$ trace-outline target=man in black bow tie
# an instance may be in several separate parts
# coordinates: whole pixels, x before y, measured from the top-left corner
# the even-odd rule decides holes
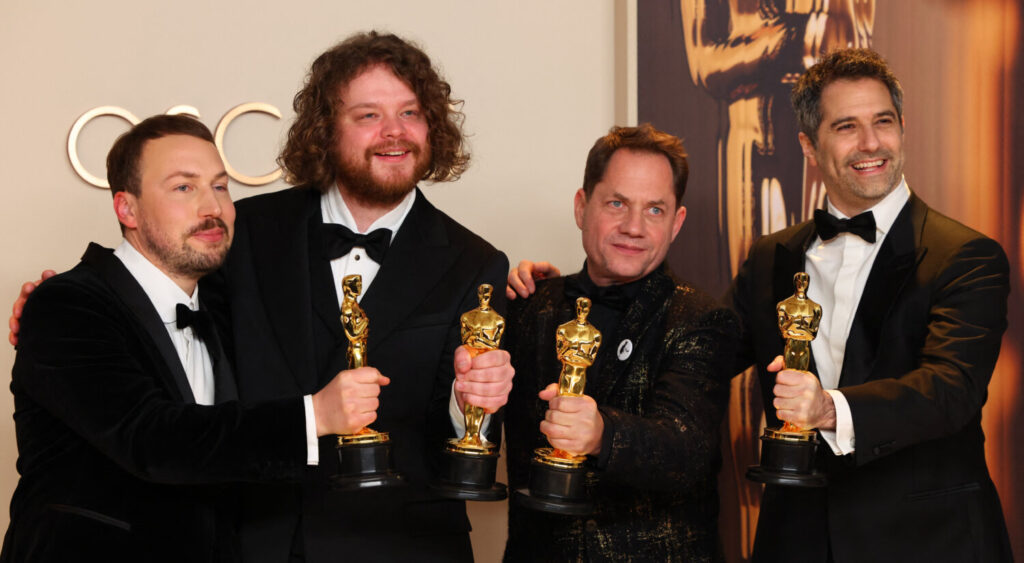
[[[754,244],[727,297],[741,318],[744,330],[736,370],[757,365],[769,427],[786,420],[804,428],[818,428],[826,444],[819,448],[819,465],[829,481],[826,487],[809,489],[766,485],[752,557],[757,561],[1008,561],[1011,557],[1000,504],[986,466],[980,417],[1006,323],[1009,264],[998,243],[930,209],[910,191],[904,177],[902,90],[897,80],[877,53],[852,49],[831,53],[802,76],[791,95],[801,131],[799,138],[805,157],[821,171],[827,192],[827,210],[818,210],[812,220],[763,237]],[[801,270],[810,274],[808,297],[822,306],[823,314],[817,338],[811,343],[812,363],[809,373],[782,369],[782,344],[774,305],[793,293],[792,276]]]
[[[285,397],[246,408],[240,402],[232,372],[196,282],[222,265],[232,239],[235,211],[227,189],[227,176],[208,128],[191,117],[161,115],[143,121],[117,140],[108,157],[108,176],[124,240],[114,251],[90,243],[78,267],[45,281],[26,302],[12,379],[21,478],[12,499],[10,522],[0,562],[133,561],[227,562],[240,560],[235,520],[237,498],[230,481],[301,481],[316,436],[357,430],[364,421],[346,412],[340,376],[310,397]]]
[[[627,556],[638,561],[709,561],[718,557],[716,476],[719,465],[719,427],[725,406],[738,326],[734,315],[710,297],[671,274],[664,259],[687,214],[682,200],[689,168],[680,139],[645,126],[614,129],[595,143],[588,156],[582,188],[575,193],[574,208],[587,259],[579,274],[537,282],[535,295],[511,304],[505,340],[518,372],[506,414],[509,480],[513,489],[527,486],[533,449],[547,445],[587,456],[589,489],[597,509],[587,518],[533,512],[511,501],[506,561],[618,560]],[[556,354],[556,328],[576,317],[575,300],[583,295],[594,302],[587,320],[603,334],[594,364],[587,369],[584,397],[556,396],[561,365]]]

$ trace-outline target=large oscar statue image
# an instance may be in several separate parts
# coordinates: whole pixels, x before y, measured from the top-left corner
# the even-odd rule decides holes
[[[391,455],[391,441],[387,432],[378,432],[365,427],[352,434],[338,436],[337,448],[340,462],[340,473],[332,477],[333,486],[338,489],[356,489],[400,484],[402,480],[400,475],[395,472]],[[349,370],[367,366],[367,342],[369,331],[368,317],[357,301],[362,291],[361,275],[344,276],[342,281],[343,299],[341,309],[341,322],[349,343],[347,354]]]
[[[528,508],[549,512],[572,515],[581,515],[591,513],[594,507],[587,495],[585,484],[586,472],[584,466],[586,455],[548,447],[535,450],[531,466],[529,489],[517,489],[516,500]],[[592,302],[583,296],[576,300],[576,318],[559,326],[556,332],[556,352],[562,366],[558,381],[560,396],[583,396],[586,381],[586,369],[595,362],[601,341],[601,332],[587,321]]]
[[[450,439],[445,447],[440,482],[435,487],[442,495],[465,500],[497,501],[507,498],[507,486],[495,482],[498,454],[498,446],[480,435],[485,413],[483,408],[466,403],[464,409],[465,433],[463,437]],[[463,314],[460,318],[460,330],[462,343],[467,347],[472,357],[498,348],[505,329],[505,319],[492,309],[490,304],[493,288],[490,284],[481,284],[478,289],[479,307]]]
[[[767,428],[761,438],[762,444],[760,465],[751,467],[746,476],[753,481],[772,484],[812,487],[824,486],[826,482],[825,476],[817,472],[814,466],[818,441],[815,429],[804,429],[786,421],[781,428]],[[795,294],[777,304],[778,325],[784,341],[783,361],[785,369],[808,371],[810,366],[811,342],[816,336],[822,315],[821,307],[805,295],[809,285],[808,273],[800,272],[794,276]]]

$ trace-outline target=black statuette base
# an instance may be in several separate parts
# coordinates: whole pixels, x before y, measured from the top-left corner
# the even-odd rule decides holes
[[[404,484],[403,477],[394,471],[390,442],[345,445],[337,447],[340,465],[339,473],[331,477],[332,488],[336,490],[351,490]]]
[[[445,450],[440,479],[431,485],[432,489],[443,496],[456,499],[478,501],[499,501],[507,498],[507,488],[505,484],[495,482],[498,454],[474,455]]]
[[[826,476],[815,469],[815,460],[818,443],[817,439],[794,441],[761,436],[762,444],[760,466],[750,466],[746,474],[747,479],[757,482],[776,485],[810,487],[822,487],[827,485]]]
[[[534,459],[531,463],[531,468],[529,488],[516,490],[515,501],[522,506],[535,510],[567,515],[587,515],[593,512],[594,506],[587,494],[585,486],[585,477],[586,471],[583,467],[567,468],[555,467]]]

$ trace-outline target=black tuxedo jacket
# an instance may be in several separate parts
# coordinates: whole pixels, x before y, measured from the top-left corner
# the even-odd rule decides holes
[[[0,562],[128,561],[230,561],[239,558],[232,490],[221,483],[238,480],[299,479],[306,460],[303,406],[301,400],[280,400],[244,410],[236,399],[210,406],[196,405],[177,353],[149,298],[121,262],[107,249],[91,244],[78,266],[41,284],[25,305],[12,380],[20,478],[11,503],[11,519]],[[216,394],[218,402],[236,396],[230,372],[218,347],[209,349],[216,366]]]
[[[766,486],[755,542],[755,561],[824,561],[829,544],[835,561],[1009,561],[1009,546],[1000,504],[985,464],[981,412],[1005,327],[1009,286],[1007,258],[998,243],[940,214],[912,195],[887,235],[873,265],[847,341],[839,385],[851,408],[856,444],[855,453],[837,458],[823,441],[818,458],[830,481],[826,489]],[[737,371],[756,364],[769,427],[778,423],[772,403],[774,376],[763,369],[783,348],[774,305],[794,292],[793,275],[803,269],[806,248],[817,236],[812,222],[806,222],[757,240],[727,297],[741,318],[744,332]]]
[[[598,360],[600,372],[588,372],[585,393],[596,400],[605,423],[601,455],[589,458],[588,487],[597,509],[590,517],[570,517],[533,511],[509,503],[509,537],[504,558],[508,561],[622,561],[626,556],[638,561],[708,561],[720,558],[717,531],[718,502],[716,476],[720,465],[719,428],[727,400],[738,327],[735,316],[713,299],[662,269],[649,276],[615,328],[597,327],[605,332]],[[506,342],[517,374],[506,413],[506,433],[510,484],[513,489],[527,487],[533,450],[548,445],[538,426],[548,407],[536,394],[558,378],[561,367],[555,352],[556,327],[575,318],[575,300],[564,296],[565,277],[538,282],[536,295],[511,303]],[[618,359],[620,342],[629,339],[633,350],[623,361]]]
[[[411,483],[407,488],[350,493],[330,492],[327,479],[338,471],[338,458],[334,438],[320,441],[320,466],[311,469],[304,485],[268,493],[261,489],[246,498],[243,526],[243,547],[247,561],[285,562],[289,548],[303,549],[308,562],[350,558],[354,560],[448,560],[472,558],[464,502],[438,498],[426,489],[445,440],[454,434],[447,410],[453,379],[453,352],[460,343],[459,320],[461,314],[478,306],[477,286],[484,282],[503,289],[509,265],[504,255],[432,206],[418,191],[415,203],[391,243],[377,276],[360,301],[369,318],[368,363],[392,380],[382,391],[377,421],[370,427],[390,433],[397,468]],[[339,307],[328,263],[314,242],[321,222],[320,193],[306,186],[239,200],[236,236],[225,270],[235,342],[239,392],[244,402],[314,393],[347,366],[347,342],[341,328]],[[489,440],[500,441],[500,419],[491,423]],[[501,291],[495,291],[496,306],[502,307]]]

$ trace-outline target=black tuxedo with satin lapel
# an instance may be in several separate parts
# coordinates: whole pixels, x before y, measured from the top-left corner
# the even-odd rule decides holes
[[[827,489],[766,486],[755,543],[755,561],[824,561],[829,540],[834,561],[1009,561],[1011,556],[1000,504],[985,464],[981,412],[1005,327],[1009,286],[1007,258],[998,243],[940,214],[912,195],[887,235],[873,265],[847,341],[839,385],[851,408],[856,444],[855,453],[837,458],[823,442],[818,460],[830,479]],[[817,235],[810,221],[761,238],[754,245],[727,298],[740,316],[745,330],[737,371],[756,364],[769,427],[778,423],[772,403],[774,376],[763,368],[784,349],[776,319],[775,304],[793,293],[793,275],[803,269],[805,250]]]
[[[453,353],[459,342],[459,316],[478,305],[477,286],[485,282],[502,289],[508,269],[505,256],[432,206],[418,191],[412,208],[396,234],[377,275],[360,302],[369,317],[368,363],[392,380],[382,391],[378,419],[370,427],[391,433],[397,468],[411,483],[406,488],[355,493],[330,492],[327,478],[338,470],[334,439],[320,440],[320,467],[312,468],[303,488],[280,488],[272,494],[259,489],[247,498],[243,542],[247,560],[284,562],[296,534],[308,562],[351,558],[355,560],[448,560],[471,558],[464,502],[441,499],[426,489],[445,439],[454,435],[447,411],[453,377]],[[341,331],[337,298],[327,259],[317,253],[316,230],[321,223],[320,193],[306,186],[238,201],[237,235],[225,271],[235,338],[239,390],[243,402],[312,393],[346,367],[347,341]],[[500,419],[496,417],[490,426],[488,439],[500,441]],[[501,291],[495,291],[496,306],[502,307]]]
[[[196,405],[179,358],[152,302],[121,262],[107,249],[91,244],[78,266],[41,284],[25,305],[12,381],[21,478],[11,502],[11,522],[5,540],[1,561],[231,561],[239,559],[234,492],[229,480],[299,479],[306,459],[303,406],[300,400],[280,400],[244,410],[237,400],[231,374],[219,345],[209,348],[215,364],[216,406]]]
[[[595,399],[605,422],[601,454],[588,459],[588,485],[597,509],[592,516],[576,518],[533,511],[509,503],[509,540],[505,552],[506,561],[617,561],[629,557],[636,561],[717,561],[719,549],[717,531],[718,502],[716,477],[720,464],[719,429],[726,403],[738,328],[736,317],[712,298],[674,277],[664,267],[643,280],[636,298],[623,313],[616,327],[597,327],[605,337],[598,352],[597,371],[588,371],[585,393]],[[575,300],[565,296],[566,277],[538,282],[536,295],[511,302],[506,341],[517,375],[505,415],[510,488],[527,487],[533,450],[548,445],[538,426],[548,407],[536,394],[558,378],[561,367],[555,351],[556,327],[575,318]],[[620,361],[620,342],[629,339],[633,350]]]

